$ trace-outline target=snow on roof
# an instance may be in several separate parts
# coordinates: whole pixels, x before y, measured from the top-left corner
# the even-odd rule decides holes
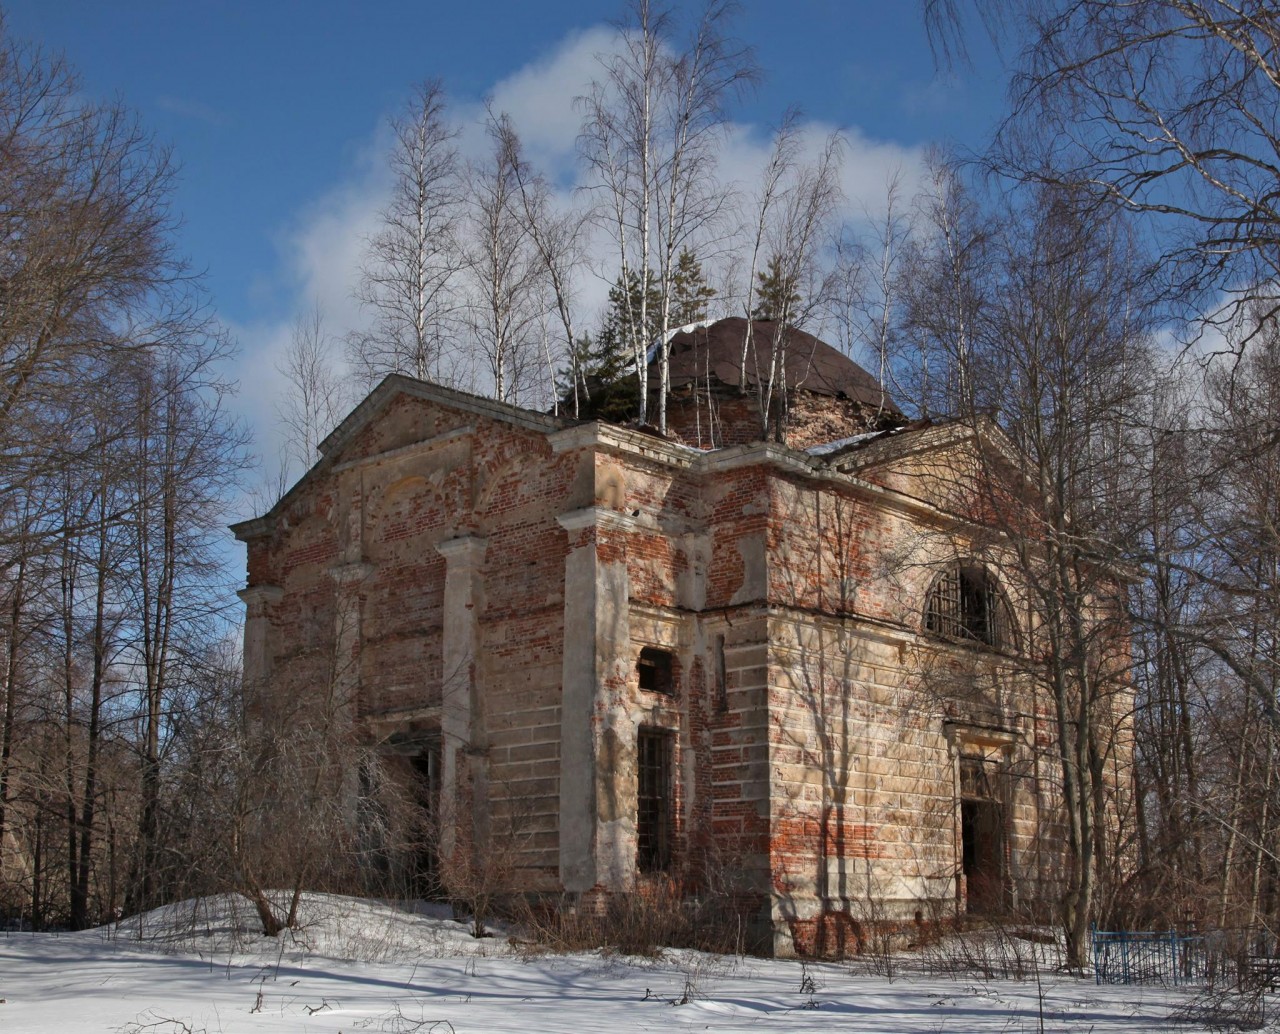
[[[831,454],[844,448],[886,433],[882,431],[870,431],[829,442],[812,446],[804,450],[811,456],[823,456]]]
[[[881,431],[864,431],[860,434],[851,435],[847,438],[838,438],[834,441],[824,441],[819,445],[812,445],[804,451],[811,456],[828,456],[848,447],[869,441],[882,435],[890,435],[897,432],[900,427],[890,427],[890,429]]]
[[[677,335],[711,327],[715,323],[719,322],[719,318],[709,318],[680,326],[671,329],[664,334],[659,335],[650,345],[646,354],[646,362],[651,365],[657,356],[659,348],[668,343]]]

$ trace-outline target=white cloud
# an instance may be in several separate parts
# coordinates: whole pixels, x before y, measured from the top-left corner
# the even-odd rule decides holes
[[[813,162],[818,159],[830,135],[838,130],[844,139],[840,180],[844,196],[843,217],[854,222],[883,215],[885,207],[887,185],[896,174],[901,176],[901,192],[908,197],[919,187],[924,149],[874,140],[855,127],[842,128],[819,122],[808,122],[801,125],[800,161]],[[722,175],[731,180],[749,197],[755,196],[773,145],[772,129],[750,124],[736,124],[730,127],[721,158]]]
[[[495,84],[491,92],[494,110],[509,114],[521,136],[530,160],[561,185],[571,182],[575,172],[576,143],[582,117],[575,103],[576,98],[589,92],[592,81],[601,75],[599,56],[608,52],[613,45],[613,30],[602,26],[572,34],[554,50]]]
[[[302,313],[318,300],[324,312],[327,330],[338,338],[361,325],[361,311],[353,296],[365,240],[375,230],[391,184],[384,160],[388,145],[387,112],[379,118],[348,169],[328,192],[305,203],[277,233],[279,269],[265,279],[291,295],[293,313]],[[493,85],[490,96],[494,110],[510,114],[524,143],[527,157],[551,178],[563,203],[574,202],[577,175],[576,150],[581,114],[573,101],[588,91],[592,80],[600,75],[599,55],[611,49],[612,29],[599,27],[571,34],[556,47]],[[277,369],[291,338],[293,317],[232,328],[243,349],[236,375],[241,385],[240,405],[270,466],[279,450],[280,438],[276,425],[276,400],[286,383]],[[887,181],[900,170],[904,195],[910,195],[918,177],[923,150],[874,140],[853,127],[844,131],[847,146],[841,172],[848,220],[858,221],[882,213]],[[736,183],[745,196],[753,196],[772,143],[768,129],[741,122],[727,127],[720,162],[721,178]],[[450,98],[452,117],[462,125],[459,147],[465,157],[479,158],[489,150],[483,127],[484,103],[479,97]],[[603,303],[618,264],[602,235],[597,233],[595,275],[582,278],[579,299],[586,322]],[[802,128],[805,157],[816,157],[833,127],[812,122]]]
[[[378,229],[379,213],[386,204],[390,187],[388,176],[379,169],[332,191],[303,213],[283,237],[284,249],[298,288],[298,296],[303,309],[318,301],[328,320],[340,334],[360,324],[360,311],[354,293],[366,241]]]
[[[360,306],[353,294],[366,238],[377,226],[378,212],[385,203],[390,180],[380,161],[370,161],[364,153],[349,178],[306,206],[275,236],[281,268],[271,279],[292,297],[291,316],[230,327],[240,345],[241,356],[234,374],[240,385],[239,408],[254,432],[263,469],[269,472],[277,462],[283,439],[277,420],[278,400],[287,389],[287,382],[280,370],[292,337],[295,318],[319,303],[323,314],[325,331],[333,337],[335,359],[342,356],[341,338],[361,324]],[[373,132],[367,154],[384,152],[383,131]]]

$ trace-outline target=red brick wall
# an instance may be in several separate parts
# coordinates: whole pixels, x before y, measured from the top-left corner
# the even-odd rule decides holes
[[[398,710],[442,708],[445,561],[436,546],[462,534],[484,540],[484,558],[474,607],[484,750],[466,762],[474,773],[487,764],[491,831],[516,837],[523,848],[511,874],[514,887],[553,890],[558,888],[561,702],[565,639],[592,631],[565,627],[565,567],[571,543],[594,543],[599,566],[623,565],[629,590],[622,642],[605,644],[617,662],[602,674],[592,718],[597,736],[609,735],[613,802],[635,809],[634,729],[649,724],[677,731],[677,862],[692,884],[722,883],[732,867],[738,894],[772,898],[774,924],[786,921],[805,943],[843,937],[858,924],[909,919],[925,896],[942,903],[955,893],[954,765],[942,724],[951,717],[920,673],[940,661],[918,637],[932,561],[927,542],[944,551],[955,544],[915,515],[864,490],[821,481],[762,462],[706,472],[615,447],[555,452],[545,434],[473,412],[401,396],[333,460],[346,468],[304,484],[278,516],[274,534],[249,546],[250,583],[279,585],[271,645],[279,680],[316,681],[334,634],[335,586],[329,572],[337,564],[368,563],[369,574],[348,589],[360,600],[359,705],[374,739],[396,731]],[[677,691],[670,699],[640,691],[634,661],[647,643],[676,653]],[[797,407],[796,439],[850,433],[848,411]],[[1010,808],[1014,854],[1029,851],[1041,805],[1023,793]],[[556,518],[593,504],[617,516],[568,534]],[[953,653],[946,663],[964,668],[974,654]],[[418,443],[468,425],[468,434]]]

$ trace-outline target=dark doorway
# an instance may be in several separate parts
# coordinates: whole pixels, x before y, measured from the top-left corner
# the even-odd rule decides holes
[[[966,910],[971,913],[989,914],[1000,911],[1004,906],[1005,858],[1004,810],[995,792],[997,781],[991,766],[976,758],[961,761],[961,787],[963,795],[960,802],[962,865],[966,888]]]
[[[966,907],[969,912],[988,913],[999,911],[1003,902],[1003,831],[1002,810],[997,802],[978,800],[962,800],[961,807],[963,856],[962,863],[967,889]]]

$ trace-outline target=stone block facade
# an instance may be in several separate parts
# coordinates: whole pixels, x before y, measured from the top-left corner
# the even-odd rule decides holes
[[[448,851],[464,815],[469,837],[514,845],[507,889],[584,900],[633,891],[647,879],[677,879],[690,889],[729,885],[750,915],[757,946],[777,953],[850,951],[873,928],[913,929],[976,907],[1027,907],[1050,896],[1062,842],[1052,834],[1055,797],[1048,715],[1003,652],[928,634],[925,597],[963,546],[965,528],[940,504],[929,470],[964,450],[963,436],[935,428],[880,435],[873,448],[825,454],[763,441],[702,450],[604,422],[576,423],[396,376],[385,380],[324,443],[322,460],[269,513],[234,528],[248,548],[244,676],[265,698],[328,683],[350,704],[352,736],[396,766],[430,772]],[[1000,587],[1016,620],[1017,586]]]

